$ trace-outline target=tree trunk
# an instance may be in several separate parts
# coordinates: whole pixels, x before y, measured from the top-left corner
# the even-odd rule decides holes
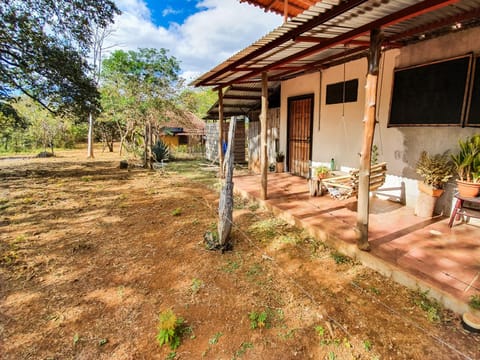
[[[93,126],[94,126],[92,113],[90,111],[89,116],[89,122],[87,146],[87,158],[94,158],[93,145]]]
[[[226,151],[224,164],[222,166],[225,177],[224,183],[220,193],[219,210],[218,237],[219,244],[222,249],[225,249],[229,239],[233,221],[233,176],[234,154],[234,136],[236,123],[236,119],[234,116],[230,123],[228,138],[228,146]]]
[[[268,82],[267,73],[263,71],[262,76],[262,86],[261,105],[260,124],[261,128],[260,147],[260,156],[261,178],[261,199],[266,201],[267,197],[267,176],[268,170],[267,137],[267,126],[268,98]]]
[[[379,69],[379,63],[381,52],[382,35],[379,29],[375,29],[371,31],[370,50],[368,60],[368,72],[366,86],[364,117],[364,131],[359,170],[358,204],[357,209],[357,244],[360,250],[370,251],[370,246],[368,242],[369,204],[369,191],[371,160],[371,154],[373,143],[376,118],[375,114],[376,107],[377,84]]]

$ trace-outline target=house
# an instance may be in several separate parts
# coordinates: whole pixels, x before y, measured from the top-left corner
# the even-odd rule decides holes
[[[165,144],[171,147],[176,148],[180,146],[184,146],[188,149],[191,150],[196,147],[204,145],[206,132],[205,133],[206,126],[205,122],[189,111],[178,114],[170,113],[167,121],[162,123],[159,130],[160,134],[160,137]]]
[[[329,164],[333,158],[337,168],[344,170],[357,168],[368,177],[372,145],[378,149],[378,159],[388,163],[386,186],[395,189],[391,195],[405,200],[407,206],[414,206],[418,194],[415,170],[416,161],[424,150],[432,154],[456,151],[458,140],[479,132],[480,116],[480,0],[375,1],[361,0],[316,2],[288,0],[244,0],[247,2],[278,13],[284,13],[285,23],[194,81],[195,86],[213,86],[219,91],[219,103],[234,89],[245,88],[245,84],[257,83],[258,99],[253,110],[261,103],[261,122],[267,124],[268,90],[280,86],[278,150],[286,153],[286,169],[293,175],[308,177],[311,165]],[[364,238],[368,232],[368,180],[359,193],[359,231]],[[447,194],[437,206],[437,211],[449,214],[455,183],[447,185]],[[260,170],[265,177],[271,154],[262,153]],[[293,17],[289,11],[302,6],[304,11]],[[261,144],[267,143],[267,131],[261,135]],[[261,196],[267,198],[266,184]],[[245,106],[253,99],[245,99]]]

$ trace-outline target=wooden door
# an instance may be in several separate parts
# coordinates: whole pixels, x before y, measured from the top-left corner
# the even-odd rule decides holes
[[[287,154],[288,168],[290,173],[307,178],[309,177],[309,171],[312,149],[312,136],[313,114],[313,104],[314,94],[302,96],[288,99],[288,114],[287,137]]]

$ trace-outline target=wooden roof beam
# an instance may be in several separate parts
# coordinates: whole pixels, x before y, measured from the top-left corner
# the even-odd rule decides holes
[[[223,98],[225,99],[240,100],[260,100],[261,94],[260,96],[261,92],[258,96],[248,95],[233,95],[226,93]]]
[[[229,91],[236,91],[247,92],[251,92],[258,93],[260,96],[261,92],[261,89],[259,88],[251,88],[238,86],[234,86],[232,85],[229,89]]]
[[[323,13],[322,15],[315,17],[292,30],[287,32],[263,46],[258,48],[250,53],[241,58],[234,61],[229,65],[222,69],[210,75],[200,82],[197,86],[207,85],[209,81],[214,79],[256,57],[267,52],[288,41],[295,38],[319,25],[324,23],[364,3],[369,0],[350,0],[352,1],[345,2]]]
[[[267,66],[261,69],[256,70],[237,79],[229,83],[232,83],[245,80],[261,73],[289,63],[314,54],[320,51],[333,46],[347,42],[357,37],[367,33],[373,29],[384,27],[395,24],[434,10],[450,5],[459,1],[460,0],[426,0],[424,1],[413,5],[362,26],[338,36],[327,40],[317,45],[299,52]]]

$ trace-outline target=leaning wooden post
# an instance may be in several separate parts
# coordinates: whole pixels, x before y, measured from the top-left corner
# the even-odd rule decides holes
[[[289,2],[288,0],[284,0],[284,22],[285,24],[288,20],[288,14]]]
[[[366,83],[365,108],[364,111],[364,132],[359,171],[358,205],[357,208],[357,232],[358,240],[357,244],[360,249],[366,251],[370,250],[368,239],[369,203],[369,185],[370,179],[371,157],[376,119],[375,117],[376,109],[377,84],[379,69],[379,62],[381,54],[381,45],[383,38],[381,31],[378,29],[373,29],[370,35],[370,47],[368,59],[368,71]]]
[[[225,179],[220,193],[219,206],[218,238],[218,244],[221,250],[227,250],[229,247],[229,239],[233,222],[233,181],[234,159],[234,138],[236,123],[236,119],[234,116],[230,122],[228,137],[228,145],[225,158],[225,162],[221,166],[225,175]]]
[[[268,82],[267,73],[263,71],[262,76],[262,86],[261,105],[260,124],[261,128],[260,147],[260,156],[261,178],[261,199],[266,201],[267,197],[267,174],[268,170],[267,151],[267,120],[268,98]]]
[[[218,91],[218,106],[219,110],[218,129],[219,133],[218,138],[218,145],[219,173],[219,177],[222,178],[224,177],[223,168],[224,159],[223,146],[224,137],[223,134],[224,116],[223,95],[223,90],[221,87]]]

